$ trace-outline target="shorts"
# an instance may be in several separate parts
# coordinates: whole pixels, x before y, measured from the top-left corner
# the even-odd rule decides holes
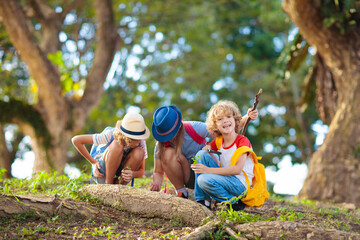
[[[94,165],[92,165],[91,174],[92,183],[101,184],[105,184],[106,182],[106,167],[104,157],[103,159],[104,153],[99,153],[101,154],[96,155],[94,159],[99,162],[101,168],[99,170],[100,173],[104,174],[104,177],[100,178],[96,177],[93,175]],[[120,175],[121,177],[121,172],[124,166],[124,163],[127,156],[131,151],[133,149],[129,149],[124,151],[122,159],[119,167],[117,170],[113,180],[113,183],[117,180]]]

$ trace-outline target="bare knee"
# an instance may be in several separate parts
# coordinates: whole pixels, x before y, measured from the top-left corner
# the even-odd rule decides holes
[[[176,153],[174,148],[172,148],[168,147],[168,149],[167,147],[160,158],[162,164],[164,165],[168,165],[172,163],[173,163],[173,162],[176,158]]]
[[[137,147],[132,150],[127,157],[125,165],[125,167],[127,166],[131,168],[134,171],[138,170],[140,168],[145,156],[145,152],[144,149]]]

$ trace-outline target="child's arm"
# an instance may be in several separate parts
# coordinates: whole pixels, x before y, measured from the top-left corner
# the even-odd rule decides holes
[[[82,156],[86,158],[92,165],[96,165],[94,172],[94,176],[97,177],[104,177],[104,175],[99,172],[98,169],[102,168],[101,167],[99,163],[92,157],[88,151],[85,146],[85,144],[93,144],[93,139],[91,134],[86,134],[84,135],[79,135],[75,136],[72,138],[72,142],[74,146]]]
[[[247,155],[247,153],[241,154],[234,166],[215,168],[208,167],[202,164],[198,164],[192,165],[192,169],[193,169],[195,173],[205,173],[223,175],[239,175],[241,172],[244,166]]]
[[[162,168],[161,164],[160,159],[156,158],[154,160],[154,167],[153,178],[153,182],[150,183],[150,191],[159,191],[161,190],[162,182],[163,184],[164,171]]]
[[[243,128],[244,127],[247,120],[249,118],[253,121],[257,119],[258,115],[258,111],[257,109],[253,110],[249,109],[246,115],[244,115],[240,121],[240,128]]]

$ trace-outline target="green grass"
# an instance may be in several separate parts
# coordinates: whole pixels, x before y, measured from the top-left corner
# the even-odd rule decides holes
[[[286,199],[276,195],[271,195],[269,199],[272,203],[271,207],[262,214],[255,214],[244,211],[233,211],[231,205],[218,211],[214,212],[217,218],[222,222],[216,231],[208,236],[211,239],[225,239],[229,238],[224,229],[225,223],[241,224],[262,221],[295,221],[300,223],[314,225],[328,229],[335,229],[348,232],[360,233],[360,209],[347,209],[334,205],[321,203],[308,200]],[[42,194],[90,202],[100,202],[88,195],[81,194],[81,188],[89,183],[90,175],[83,173],[76,179],[72,179],[65,175],[61,175],[56,172],[50,173],[41,172],[29,179],[3,179],[4,170],[0,169],[0,194],[8,195],[35,194]],[[31,239],[33,235],[39,234],[43,236],[49,236],[53,234],[64,235],[70,232],[61,226],[64,221],[71,221],[71,216],[53,216],[43,219],[32,212],[28,213],[0,218],[0,221],[4,223],[0,227],[0,231],[6,230],[6,223],[10,223],[14,222],[20,223],[36,221],[40,222],[35,225],[31,224],[25,225],[26,227],[17,226],[16,230],[21,237]],[[111,220],[101,222],[100,224],[92,219],[88,219],[85,223],[87,227],[79,228],[75,237],[112,238],[116,238],[118,233],[114,230],[114,226]],[[141,232],[141,238],[148,239],[177,239],[177,235],[182,234],[189,229],[182,230],[183,222],[181,218],[175,216],[169,221],[169,225],[175,229],[164,233],[149,233],[153,229],[163,227],[156,221],[149,221],[145,223],[138,222],[133,224],[147,224],[148,227]],[[145,177],[136,179],[134,188],[139,188],[148,189],[150,183],[152,179]],[[207,218],[203,220],[202,225],[211,220]],[[168,180],[168,187],[172,186]],[[281,237],[286,239],[286,234]],[[53,225],[53,228],[48,225]]]

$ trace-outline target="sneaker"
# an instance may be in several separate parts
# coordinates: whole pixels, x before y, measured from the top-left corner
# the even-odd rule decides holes
[[[211,206],[206,204],[205,201],[206,200],[200,200],[196,202],[204,206],[205,206],[209,209],[211,210]]]
[[[240,211],[244,209],[246,205],[241,201],[240,200],[236,203],[232,204],[232,209],[235,211]]]
[[[188,199],[188,196],[185,196],[182,192],[178,192],[177,195],[178,197],[182,197],[183,198]]]

